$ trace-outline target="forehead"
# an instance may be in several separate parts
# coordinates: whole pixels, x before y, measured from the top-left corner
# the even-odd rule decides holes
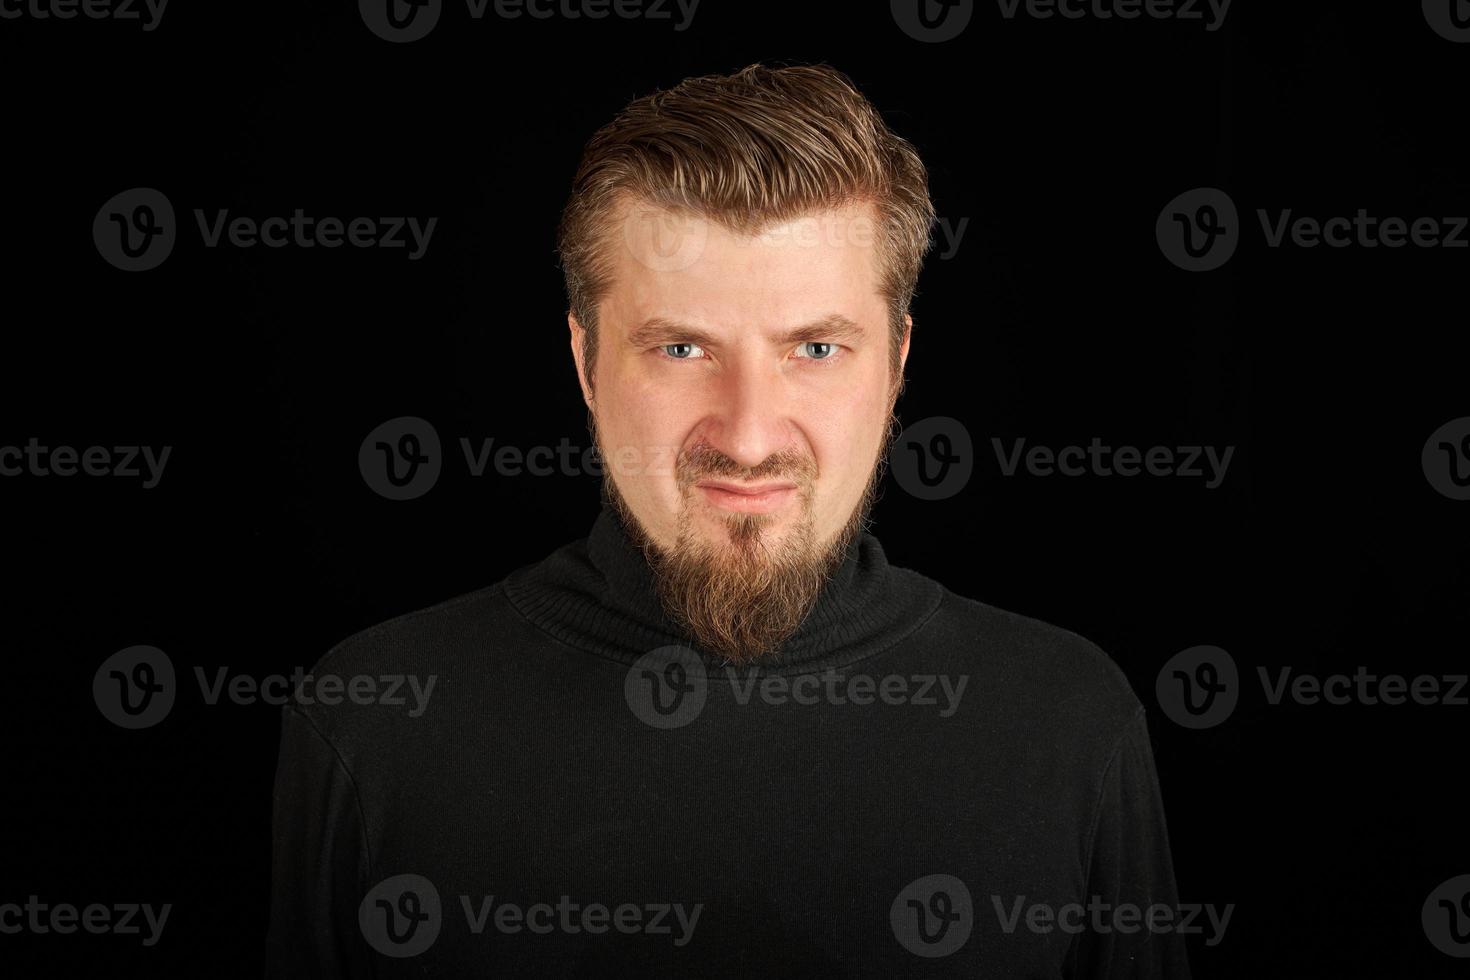
[[[806,213],[793,219],[768,225],[752,235],[740,233],[696,215],[676,213],[639,200],[624,202],[610,243],[612,280],[603,300],[603,320],[628,325],[656,315],[719,324],[802,322],[837,312],[865,327],[880,325],[886,308],[880,290],[880,239],[875,207],[866,202]]]

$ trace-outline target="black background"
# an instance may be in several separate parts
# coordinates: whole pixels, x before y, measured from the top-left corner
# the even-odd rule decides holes
[[[1255,678],[1257,666],[1307,672],[1464,673],[1470,585],[1467,508],[1430,487],[1419,460],[1430,432],[1469,411],[1463,301],[1470,250],[1267,247],[1254,211],[1439,218],[1470,213],[1463,94],[1470,50],[1430,31],[1418,4],[1234,3],[1221,31],[1179,20],[1008,20],[986,2],[959,39],[924,45],[898,29],[887,5],[703,0],[687,31],[666,20],[473,19],[454,1],[426,39],[393,45],[368,32],[354,4],[176,3],[152,33],[129,21],[0,19],[7,178],[0,444],[172,446],[158,487],[120,478],[0,477],[9,586],[3,722],[6,845],[0,858],[0,901],[173,903],[158,946],[119,936],[0,936],[0,963],[26,976],[87,966],[154,975],[259,975],[267,910],[270,799],[279,709],[202,701],[193,669],[261,677],[310,665],[340,638],[378,621],[486,585],[587,531],[599,501],[595,476],[469,476],[457,440],[531,446],[589,442],[569,351],[553,233],[583,141],[630,99],[695,74],[731,72],[751,62],[824,61],[846,72],[925,158],[939,215],[970,222],[953,258],[931,257],[921,278],[902,420],[955,416],[975,437],[976,476],[958,497],[926,503],[888,482],[874,524],[892,562],[926,572],[958,592],[1067,627],[1101,644],[1149,707],[1182,901],[1237,905],[1223,943],[1190,946],[1197,976],[1461,976],[1465,964],[1433,949],[1420,926],[1420,905],[1440,882],[1470,870],[1463,806],[1467,707],[1268,705]],[[400,250],[203,247],[192,209],[264,218],[302,208],[311,216],[438,216],[427,256],[415,263]],[[1094,436],[1115,446],[1236,446],[1223,486],[1183,478],[1002,477],[989,440],[1083,446]],[[181,698],[165,722],[140,732],[115,728],[92,702],[92,676],[107,655],[137,643],[163,648],[180,672]],[[1222,726],[1186,731],[1157,710],[1154,676],[1172,654],[1201,643],[1230,650],[1244,677],[1241,706]],[[1200,185],[1226,189],[1240,210],[1245,240],[1221,270],[1188,274],[1164,259],[1154,221],[1171,197]],[[357,449],[372,427],[402,414],[431,420],[448,453],[438,486],[414,502],[384,500],[358,474]],[[179,244],[157,270],[127,274],[100,258],[90,227],[104,201],[133,186],[163,190],[179,215]]]

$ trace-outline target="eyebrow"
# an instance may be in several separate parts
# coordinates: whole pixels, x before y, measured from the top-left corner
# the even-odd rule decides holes
[[[627,345],[640,350],[660,344],[679,343],[691,343],[703,346],[716,345],[718,341],[714,335],[697,327],[662,317],[655,316],[648,319],[629,333]],[[844,315],[835,313],[780,334],[774,339],[782,346],[808,342],[855,340],[861,338],[864,332],[858,324]]]

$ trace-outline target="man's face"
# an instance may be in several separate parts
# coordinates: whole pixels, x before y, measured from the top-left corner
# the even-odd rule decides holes
[[[635,204],[622,217],[614,240],[613,283],[599,308],[597,355],[590,380],[582,360],[582,330],[572,319],[572,346],[614,498],[657,554],[681,554],[700,565],[706,579],[736,576],[778,585],[773,569],[820,571],[832,548],[850,537],[867,497],[891,416],[897,376],[891,371],[888,307],[880,291],[876,217],[870,204],[817,212],[745,237],[694,216],[675,216]],[[730,596],[749,605],[751,596]]]

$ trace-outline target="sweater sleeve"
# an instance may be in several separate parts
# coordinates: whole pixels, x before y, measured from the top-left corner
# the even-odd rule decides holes
[[[1186,980],[1190,977],[1184,937],[1178,930],[1179,907],[1163,805],[1144,712],[1141,706],[1122,736],[1105,773],[1098,803],[1088,869],[1087,901],[1098,903],[1104,928],[1097,928],[1089,911],[1086,929],[1074,938],[1067,960],[1067,977],[1091,980],[1144,980]],[[1149,908],[1156,905],[1166,906],[1170,914],[1167,927],[1149,929]],[[1137,911],[1120,922],[1113,915],[1120,907]],[[1155,923],[1165,922],[1159,909]]]
[[[361,978],[374,974],[358,924],[357,905],[363,895],[368,866],[362,815],[355,783],[335,749],[299,709],[289,704],[283,708],[280,752],[274,786],[271,902],[266,950],[266,976],[270,978]]]

